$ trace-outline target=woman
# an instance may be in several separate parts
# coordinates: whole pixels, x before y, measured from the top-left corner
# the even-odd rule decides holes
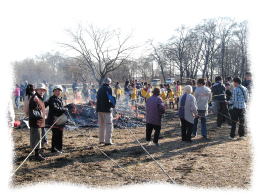
[[[114,92],[116,96],[116,99],[119,100],[120,99],[121,91],[121,87],[119,83],[120,82],[116,82],[115,88]]]
[[[24,101],[24,112],[27,117],[29,116],[29,102],[31,97],[35,94],[34,87],[32,84],[28,84],[26,89]]]
[[[184,93],[179,99],[179,115],[181,123],[181,127],[182,133],[181,131],[182,137],[182,141],[192,142],[191,141],[191,135],[193,130],[194,118],[197,117],[198,113],[197,112],[197,105],[195,97],[192,94],[192,86],[188,85],[183,89]]]
[[[20,88],[18,84],[16,84],[16,87],[14,91],[15,103],[17,109],[19,109],[20,105],[19,101],[20,103]]]
[[[61,119],[60,117],[67,111],[69,110],[63,106],[63,103],[61,95],[62,93],[62,86],[58,85],[55,85],[53,89],[53,94],[45,104],[47,106],[49,106],[49,111],[47,119],[47,124],[50,126],[54,125],[52,128],[52,143],[51,152],[61,154],[62,152],[62,147],[63,131],[65,124],[66,121],[65,120],[63,124],[60,123]],[[57,125],[56,123],[57,121]]]

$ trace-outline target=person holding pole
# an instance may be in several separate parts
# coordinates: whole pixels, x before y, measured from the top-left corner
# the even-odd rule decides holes
[[[30,144],[31,148],[35,148],[36,146],[35,153],[35,159],[39,161],[45,160],[44,156],[42,155],[41,146],[41,141],[40,141],[43,135],[42,134],[42,130],[45,126],[45,105],[43,101],[43,97],[47,90],[45,85],[43,84],[38,84],[36,88],[35,89],[36,93],[31,96],[29,103],[29,116],[30,136]]]
[[[47,119],[47,124],[50,126],[54,125],[53,126],[51,130],[52,130],[52,141],[51,152],[53,153],[60,154],[62,153],[63,141],[63,131],[66,121],[67,123],[67,118],[65,114],[63,114],[69,110],[63,106],[63,101],[61,95],[62,95],[62,91],[63,89],[61,85],[55,85],[53,89],[53,96],[51,96],[47,102],[45,102],[46,107],[49,106],[49,111]],[[59,118],[59,121],[56,120]]]

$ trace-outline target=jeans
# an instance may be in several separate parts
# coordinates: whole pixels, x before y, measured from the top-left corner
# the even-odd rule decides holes
[[[146,126],[146,141],[151,141],[151,136],[153,129],[155,130],[153,142],[156,143],[158,143],[158,141],[160,134],[161,126],[157,125],[155,125],[147,123]]]
[[[198,110],[199,117],[197,117],[194,119],[193,134],[195,137],[197,134],[197,127],[199,119],[200,117],[201,121],[201,134],[203,137],[207,137],[206,121],[206,115],[205,117],[206,110]]]
[[[245,109],[243,109],[233,108],[232,115],[232,125],[231,130],[230,137],[235,137],[236,125],[237,121],[239,121],[239,124],[238,135],[241,137],[245,135]]]
[[[15,104],[17,109],[18,109],[20,105],[19,101],[20,103],[20,96],[15,96]]]

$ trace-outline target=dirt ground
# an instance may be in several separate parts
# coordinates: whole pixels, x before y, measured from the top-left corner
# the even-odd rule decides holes
[[[56,181],[76,183],[94,187],[107,186],[118,186],[151,182],[170,182],[169,178],[165,175],[155,162],[147,155],[127,129],[115,129],[113,135],[113,140],[116,145],[110,146],[103,146],[98,144],[98,129],[82,129],[70,131],[68,130],[64,131],[64,153],[55,157],[50,153],[51,137],[51,131],[48,135],[49,143],[44,151],[47,157],[46,161],[40,162],[34,161],[33,157],[29,158],[25,163],[13,177],[13,187],[40,182],[47,182]],[[215,128],[215,116],[210,116],[208,122],[209,136],[210,140],[205,141],[200,136],[200,130],[198,136],[194,138],[192,143],[181,142],[180,137],[180,127],[178,118],[174,117],[173,112],[168,110],[166,116],[163,120],[160,143],[159,147],[153,145],[147,146],[144,138],[145,134],[145,128],[132,129],[136,137],[172,178],[177,184],[200,187],[213,188],[217,187],[226,188],[249,188],[251,179],[251,169],[252,159],[250,135],[244,140],[228,141],[228,136],[231,128],[226,124],[220,129]],[[29,141],[29,129],[13,129],[14,152],[15,154],[14,165],[14,169],[23,161],[30,152]],[[98,150],[97,146],[123,168],[119,167],[112,161]]]

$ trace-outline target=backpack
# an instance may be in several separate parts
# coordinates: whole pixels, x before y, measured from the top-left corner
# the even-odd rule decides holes
[[[186,92],[182,97],[180,101],[181,101],[180,104],[179,113],[179,117],[183,119],[185,118],[185,104],[187,96]]]

